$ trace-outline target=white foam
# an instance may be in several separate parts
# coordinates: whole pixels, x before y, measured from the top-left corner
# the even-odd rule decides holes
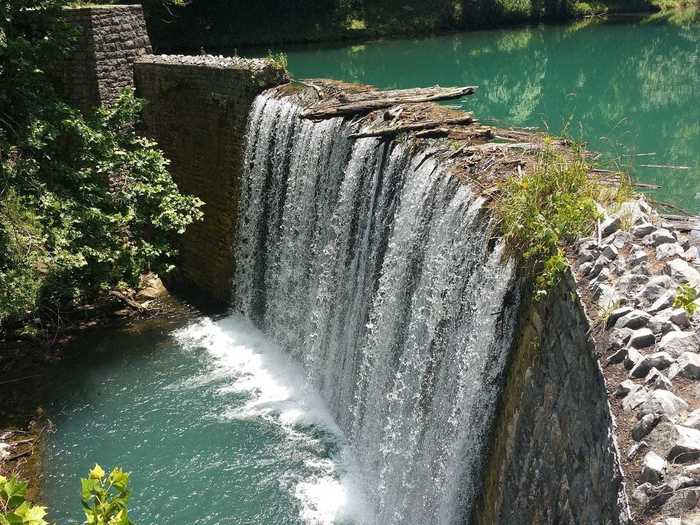
[[[282,428],[290,441],[305,440],[304,446],[316,440],[304,431],[305,427],[320,428],[334,435],[342,449],[339,460],[310,455],[304,461],[305,473],[290,473],[293,494],[300,502],[300,519],[310,525],[330,525],[338,523],[372,523],[363,494],[352,471],[352,461],[348,452],[343,446],[344,438],[321,397],[306,381],[302,368],[288,355],[248,321],[232,316],[218,321],[205,318],[175,332],[175,337],[184,349],[204,348],[207,353],[209,369],[202,377],[190,378],[182,387],[189,388],[219,382],[218,391],[222,394],[232,393],[245,394],[246,399],[216,416],[225,420],[262,418]]]

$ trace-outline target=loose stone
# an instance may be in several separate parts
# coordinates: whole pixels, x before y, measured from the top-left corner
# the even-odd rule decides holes
[[[696,430],[700,430],[700,409],[696,409],[689,414],[683,423],[683,426],[696,429]],[[700,475],[700,465],[698,465],[698,472]]]
[[[632,347],[627,347],[627,356],[625,357],[624,364],[625,369],[630,370],[644,357],[639,351]]]
[[[605,220],[601,225],[601,236],[606,237],[620,229],[621,225],[621,218],[618,216],[612,216]]]
[[[696,288],[700,287],[700,273],[687,262],[681,259],[674,259],[666,263],[665,272],[673,278],[683,283],[686,283]]]
[[[650,235],[653,246],[657,247],[663,244],[669,243],[673,243],[677,240],[670,231],[664,228],[659,228],[651,233]]]
[[[634,236],[638,238],[642,238],[650,234],[656,230],[655,226],[647,222],[645,222],[640,224],[633,227],[631,231]]]
[[[640,480],[643,482],[647,482],[655,484],[661,481],[665,475],[667,467],[667,462],[661,457],[653,451],[648,451],[642,461]]]
[[[649,347],[655,343],[655,337],[653,333],[650,329],[646,328],[639,328],[641,329],[634,330],[631,335],[628,344],[630,346],[637,349],[642,348]]]
[[[647,253],[643,250],[636,250],[631,253],[628,259],[630,266],[636,266],[641,263],[647,261],[648,257]]]
[[[621,317],[615,324],[615,328],[623,328],[638,329],[646,326],[651,317],[651,315],[641,310],[632,310]]]
[[[664,260],[675,257],[682,257],[684,254],[684,250],[679,244],[675,243],[668,243],[660,245],[656,248],[656,260]]]
[[[672,356],[676,358],[680,357],[683,353],[690,352],[698,352],[700,349],[700,341],[698,337],[695,333],[689,332],[672,331],[663,336],[660,341],[657,350],[669,353]]]
[[[671,417],[676,415],[683,411],[687,410],[688,404],[682,399],[670,392],[665,390],[653,390],[647,397],[637,408],[638,412],[637,417],[640,418],[648,414],[662,414]]]
[[[621,398],[627,396],[629,393],[634,392],[641,387],[635,383],[631,380],[628,379],[621,382],[618,386],[615,391],[615,396]]]
[[[685,352],[678,358],[677,365],[674,369],[674,373],[672,379],[677,375],[695,380],[700,379],[700,354],[692,352]]]
[[[659,352],[651,354],[642,357],[630,372],[630,377],[637,378],[645,377],[653,368],[660,369],[668,368],[674,361],[672,357],[667,352]]]
[[[645,384],[649,386],[654,389],[672,390],[673,385],[669,379],[660,371],[656,368],[652,368],[647,375],[644,380]]]
[[[638,421],[632,429],[631,434],[635,441],[640,441],[650,433],[658,423],[661,420],[662,416],[655,414],[647,414]]]
[[[670,311],[669,319],[677,326],[682,329],[686,329],[690,326],[690,322],[688,316],[688,312],[684,309],[678,308]]]
[[[666,291],[657,299],[655,301],[650,308],[646,309],[649,313],[654,314],[671,307],[674,301],[675,297],[675,293],[671,291]]]
[[[610,312],[606,321],[606,327],[614,326],[617,320],[635,310],[629,306],[623,306]]]

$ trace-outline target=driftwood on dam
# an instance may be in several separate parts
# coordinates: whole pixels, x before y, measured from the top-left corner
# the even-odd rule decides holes
[[[342,93],[336,96],[323,99],[304,110],[302,114],[302,118],[315,119],[323,119],[367,113],[403,104],[418,104],[437,101],[455,99],[474,94],[477,88],[473,86],[455,87],[447,88],[437,87],[382,91],[370,90],[352,93]]]
[[[432,130],[449,125],[459,125],[472,124],[474,120],[471,114],[467,114],[461,117],[438,120],[432,120],[421,122],[380,128],[351,134],[349,137],[355,139],[373,137],[385,137],[394,136],[402,132],[415,131]]]

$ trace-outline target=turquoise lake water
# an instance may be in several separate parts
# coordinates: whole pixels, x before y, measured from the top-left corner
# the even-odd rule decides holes
[[[565,26],[545,26],[499,31],[484,31],[421,39],[382,41],[336,48],[306,49],[287,49],[290,72],[297,78],[330,78],[371,84],[383,88],[403,88],[436,85],[478,85],[479,92],[457,103],[486,123],[517,126],[537,127],[585,141],[590,149],[605,154],[601,161],[629,170],[638,181],[662,186],[653,197],[700,213],[700,25],[696,22],[672,23],[662,20],[624,18],[609,21],[586,22]],[[688,169],[653,168],[649,165],[678,166]]]
[[[96,461],[106,468],[118,465],[132,473],[132,520],[141,525],[270,525],[364,523],[368,520],[362,497],[352,480],[352,459],[343,446],[343,440],[317,394],[306,386],[301,370],[278,348],[247,322],[232,317],[216,322],[206,319],[194,322],[174,332],[158,330],[132,334],[119,333],[82,340],[74,360],[68,359],[56,372],[47,414],[57,429],[48,439],[42,499],[50,508],[50,518],[62,524],[83,523],[79,480]]]

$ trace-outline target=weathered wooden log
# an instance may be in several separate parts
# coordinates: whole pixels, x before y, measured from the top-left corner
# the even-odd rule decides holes
[[[449,134],[449,128],[436,128],[424,130],[416,133],[416,138],[431,138],[444,137]]]
[[[359,139],[360,138],[379,137],[394,136],[398,134],[413,131],[429,130],[451,125],[461,125],[470,124],[475,121],[470,113],[462,117],[439,120],[427,121],[390,127],[385,127],[374,130],[367,131],[350,134],[349,138]]]
[[[416,104],[444,100],[455,99],[475,93],[477,88],[472,86],[453,88],[443,88],[439,87],[388,91],[389,92],[374,91],[347,97],[344,102],[337,99],[325,100],[308,108],[302,112],[302,117],[310,119],[323,119],[360,114],[365,114],[377,110],[385,109],[400,104]]]

